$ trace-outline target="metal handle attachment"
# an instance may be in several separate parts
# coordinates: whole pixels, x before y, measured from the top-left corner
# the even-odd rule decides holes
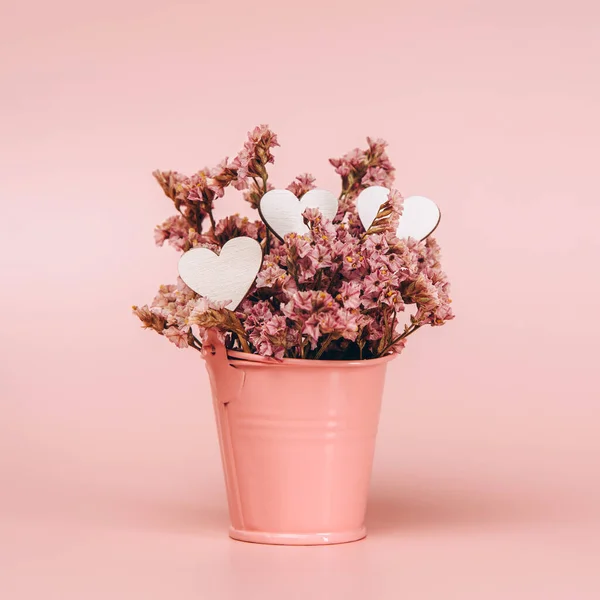
[[[216,330],[211,329],[207,331],[207,338],[204,343],[202,349],[202,354],[205,359],[214,399],[221,403],[226,404],[240,397],[245,378],[245,372],[235,367],[229,362],[224,344],[220,341]]]

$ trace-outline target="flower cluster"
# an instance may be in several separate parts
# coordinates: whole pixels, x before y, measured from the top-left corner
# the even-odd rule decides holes
[[[173,172],[155,172],[155,176],[179,212],[157,228],[155,234],[157,245],[167,242],[181,252],[200,245],[218,251],[229,239],[247,235],[260,242],[265,252],[262,267],[248,295],[235,311],[197,296],[180,279],[176,285],[162,286],[151,305],[133,309],[144,325],[160,333],[178,346],[200,349],[208,329],[217,329],[228,348],[280,358],[327,359],[368,359],[403,350],[407,337],[424,325],[438,326],[453,318],[448,280],[440,265],[440,250],[435,240],[398,239],[395,234],[402,209],[402,196],[392,188],[394,170],[386,153],[386,142],[367,138],[368,149],[354,150],[341,158],[330,161],[342,179],[339,210],[333,221],[326,220],[317,209],[306,209],[303,216],[309,230],[305,235],[289,234],[281,241],[269,233],[263,223],[234,215],[217,222],[212,217],[213,202],[229,184],[240,190],[253,207],[257,208],[263,195],[271,188],[266,168],[273,160],[272,149],[278,145],[276,136],[264,125],[251,131],[242,150],[232,162],[225,159],[216,169],[206,169],[189,178]],[[361,190],[372,185],[384,186],[393,190],[367,232],[356,215],[355,198]],[[301,174],[287,188],[299,197],[316,186],[311,174]],[[399,328],[399,316],[409,305],[414,305],[409,324]],[[207,217],[211,227],[202,227]]]
[[[239,190],[245,190],[244,196],[256,209],[262,196],[269,188],[267,182],[268,177],[266,168],[267,164],[275,162],[272,149],[278,145],[277,136],[265,125],[256,127],[249,135],[242,149],[232,161],[225,157],[215,168],[205,168],[190,176],[186,176],[174,171],[154,171],[153,174],[166,195],[172,200],[179,215],[170,218],[156,228],[155,237],[157,244],[162,245],[166,240],[177,249],[184,251],[192,247],[214,241],[214,233],[217,226],[213,214],[214,201],[224,196],[225,190],[230,185]],[[210,225],[206,232],[204,226],[207,219]]]
[[[387,143],[380,139],[374,140],[368,137],[367,141],[368,147],[364,150],[356,148],[338,159],[330,159],[330,163],[334,166],[336,172],[342,177],[342,188],[340,198],[340,213],[355,213],[355,206],[353,201],[360,192],[367,187],[378,185],[392,190],[394,182],[394,174],[395,170],[388,157],[386,151]]]

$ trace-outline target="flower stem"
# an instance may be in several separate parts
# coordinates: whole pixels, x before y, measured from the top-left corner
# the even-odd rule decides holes
[[[308,344],[308,339],[306,338],[301,335],[301,347],[300,358],[304,359],[305,357],[306,359],[306,348]]]
[[[234,325],[230,328],[237,336],[244,352],[251,353],[247,338],[246,333],[241,322],[234,311],[228,310],[228,312],[230,319],[230,323]]]
[[[336,276],[339,272],[340,269],[336,269],[332,268],[331,271],[330,276],[330,280],[326,290],[329,294],[331,291],[336,281]]]
[[[189,345],[193,348],[200,352],[202,352],[202,345],[200,341],[194,336],[192,334]]]
[[[216,230],[216,223],[211,209],[208,210],[208,214],[211,224],[211,225],[213,232]]]
[[[378,352],[378,357],[382,356],[399,341],[406,338],[420,328],[420,325],[412,324],[407,330],[397,337],[389,342],[382,350]]]
[[[239,333],[237,333],[238,337],[239,340],[243,350],[246,353],[251,353],[251,351],[247,341],[245,337]]]
[[[267,193],[268,185],[267,186],[268,176],[266,169],[264,173],[261,177],[262,182],[263,186],[262,194],[263,196]],[[267,226],[266,233],[266,239],[265,254],[269,254],[270,250],[271,241],[270,236],[270,231]],[[255,181],[256,184],[256,178]],[[258,188],[258,183],[257,186]]]
[[[327,337],[318,351],[314,358],[316,361],[320,358],[331,342],[333,338],[334,333],[332,331]]]
[[[314,288],[315,290],[319,290],[320,288],[323,273],[323,269],[319,269],[315,277]]]
[[[379,356],[383,350],[382,349],[388,347],[385,345],[388,338],[391,342],[393,331],[389,329],[388,313],[384,306],[383,310],[383,314],[384,326],[383,325],[384,333],[379,344],[378,352]]]

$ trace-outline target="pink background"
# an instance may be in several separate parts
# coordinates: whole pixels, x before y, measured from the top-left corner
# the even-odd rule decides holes
[[[263,598],[593,599],[600,591],[594,568],[600,548],[600,508],[598,352],[598,276],[600,200],[598,180],[600,13],[596,1],[352,1],[166,2],[127,0],[99,2],[2,2],[0,49],[1,244],[0,455],[0,597],[7,600]],[[365,542],[329,548],[279,548],[230,542],[218,451],[205,371],[196,353],[180,350],[138,327],[129,306],[150,301],[159,283],[174,281],[177,253],[153,247],[152,228],[173,212],[149,173],[156,167],[190,171],[236,153],[248,128],[268,122],[281,137],[272,182],[283,187],[299,172],[312,171],[321,186],[337,189],[338,180],[326,161],[375,136],[387,138],[403,195],[425,194],[439,202],[444,215],[437,235],[452,282],[457,320],[440,329],[421,331],[410,340],[405,354],[390,367],[371,493],[370,536]],[[229,200],[218,207],[221,217],[235,209]]]

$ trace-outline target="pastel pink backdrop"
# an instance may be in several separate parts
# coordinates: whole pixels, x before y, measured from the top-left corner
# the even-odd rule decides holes
[[[1,172],[0,521],[0,597],[10,599],[280,598],[494,598],[592,599],[600,589],[593,567],[598,550],[600,500],[598,354],[599,187],[598,182],[600,10],[594,1],[392,2],[165,2],[124,0],[95,3],[37,1],[1,4]],[[339,182],[326,160],[363,143],[367,135],[387,138],[402,193],[426,195],[438,201],[444,215],[437,235],[452,282],[457,319],[440,329],[420,331],[390,368],[372,483],[369,539],[358,544],[314,549],[252,546],[228,540],[226,506],[206,374],[197,353],[180,350],[137,326],[129,305],[150,301],[158,284],[174,281],[177,254],[152,245],[152,227],[173,212],[150,175],[154,167],[190,171],[235,153],[249,128],[264,121],[276,130],[282,143],[271,179],[284,186],[299,172],[312,171],[321,185],[335,190]],[[229,197],[217,209],[222,216],[242,206]]]

